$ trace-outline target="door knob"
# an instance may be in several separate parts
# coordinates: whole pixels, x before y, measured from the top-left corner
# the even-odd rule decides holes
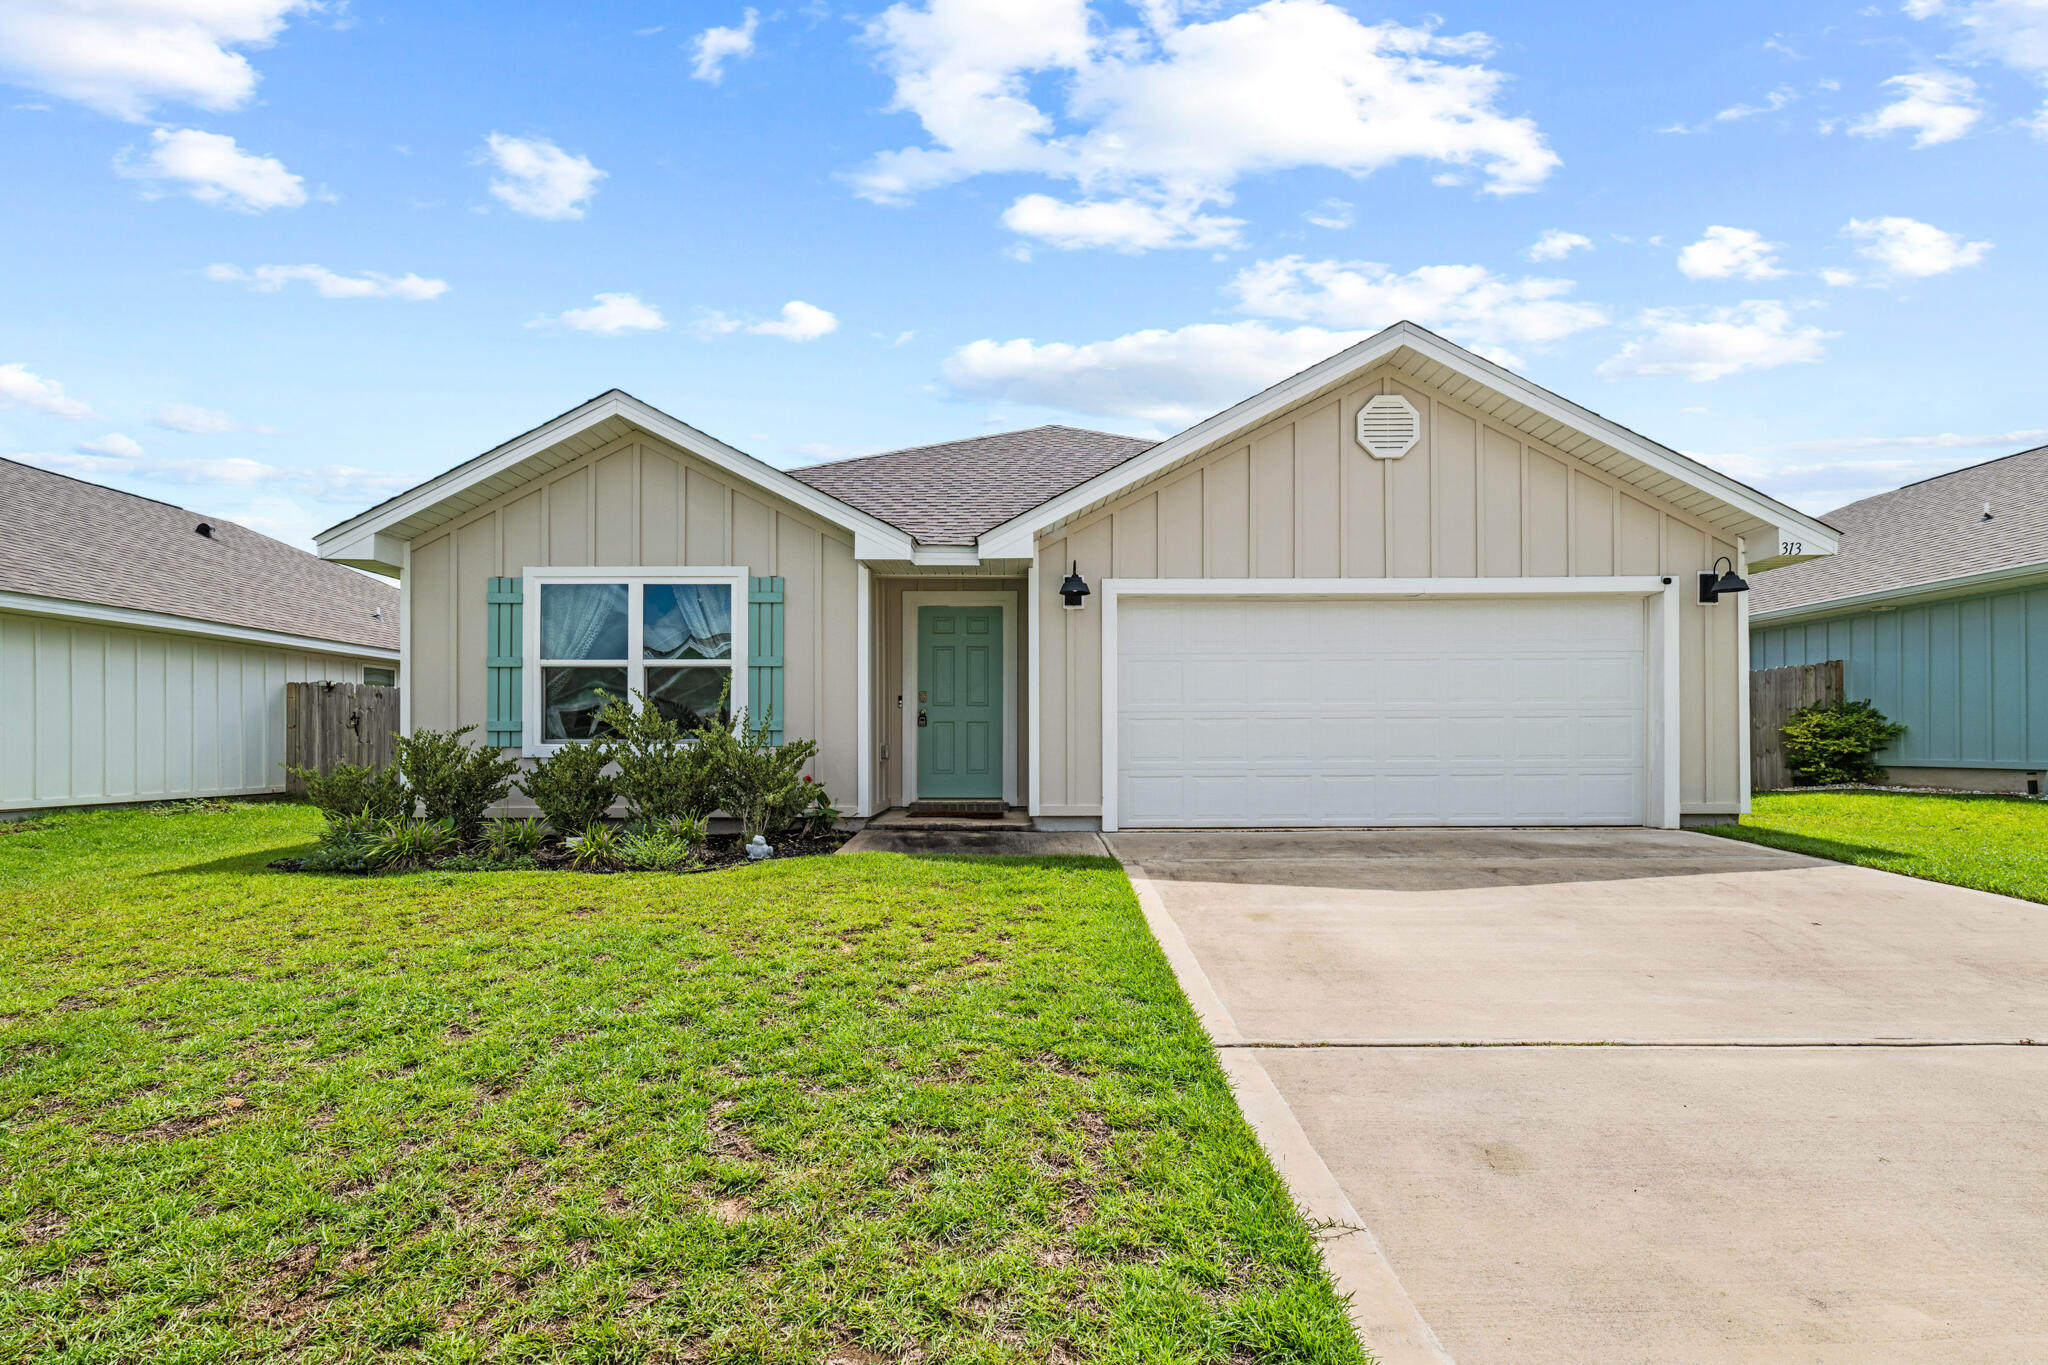
[[[928,723],[927,712],[921,707],[918,712],[917,725],[921,728],[925,728]]]

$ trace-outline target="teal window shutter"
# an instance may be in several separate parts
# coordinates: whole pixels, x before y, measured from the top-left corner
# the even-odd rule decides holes
[[[749,723],[765,727],[768,740],[775,744],[783,741],[784,665],[784,579],[778,576],[749,578]]]
[[[523,579],[516,577],[492,577],[487,580],[486,724],[486,744],[499,747],[514,747],[522,745],[523,708],[522,677]]]

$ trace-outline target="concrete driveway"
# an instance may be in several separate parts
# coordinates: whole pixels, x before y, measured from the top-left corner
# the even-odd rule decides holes
[[[1271,1151],[1310,1212],[1362,1229],[1325,1244],[1368,1343],[1385,1362],[1721,1362],[2048,1361],[2048,1050],[2028,1043],[2048,1037],[2048,907],[1683,833],[1634,831],[1297,831],[1108,835]]]

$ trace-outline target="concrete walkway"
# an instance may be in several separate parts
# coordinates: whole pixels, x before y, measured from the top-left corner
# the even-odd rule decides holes
[[[1108,835],[1265,1141],[1311,1214],[1361,1228],[1326,1245],[1367,1341],[1385,1362],[1725,1362],[2048,1361],[2048,1050],[2027,1044],[2048,1037],[2048,907],[1688,834],[1647,831],[1312,832]]]

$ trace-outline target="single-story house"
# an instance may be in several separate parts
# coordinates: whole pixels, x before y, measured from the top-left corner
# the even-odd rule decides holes
[[[728,680],[739,705],[821,745],[815,773],[856,817],[923,802],[1004,802],[1049,827],[1470,824],[1676,824],[1743,811],[1747,800],[1746,598],[1734,592],[1702,605],[1699,575],[1716,568],[1749,571],[1833,552],[1829,527],[1405,322],[1158,443],[1053,425],[791,470],[777,469],[615,389],[320,534],[322,556],[400,578],[408,726],[480,725],[490,742],[533,755],[589,734],[596,690],[633,688],[680,717],[708,706]]]
[[[400,595],[389,583],[329,562],[232,522],[0,458],[0,505],[6,508],[6,530],[0,534],[0,811],[271,792],[284,790],[285,684],[292,681],[397,682]]]
[[[1896,784],[2039,793],[2048,767],[2048,445],[1918,482],[1829,512],[1823,519],[1841,530],[1840,552],[1830,558],[1775,570],[1756,579],[1752,607],[1751,665],[1759,669],[1841,659],[1847,696],[1869,700],[1907,732],[1880,756]]]

